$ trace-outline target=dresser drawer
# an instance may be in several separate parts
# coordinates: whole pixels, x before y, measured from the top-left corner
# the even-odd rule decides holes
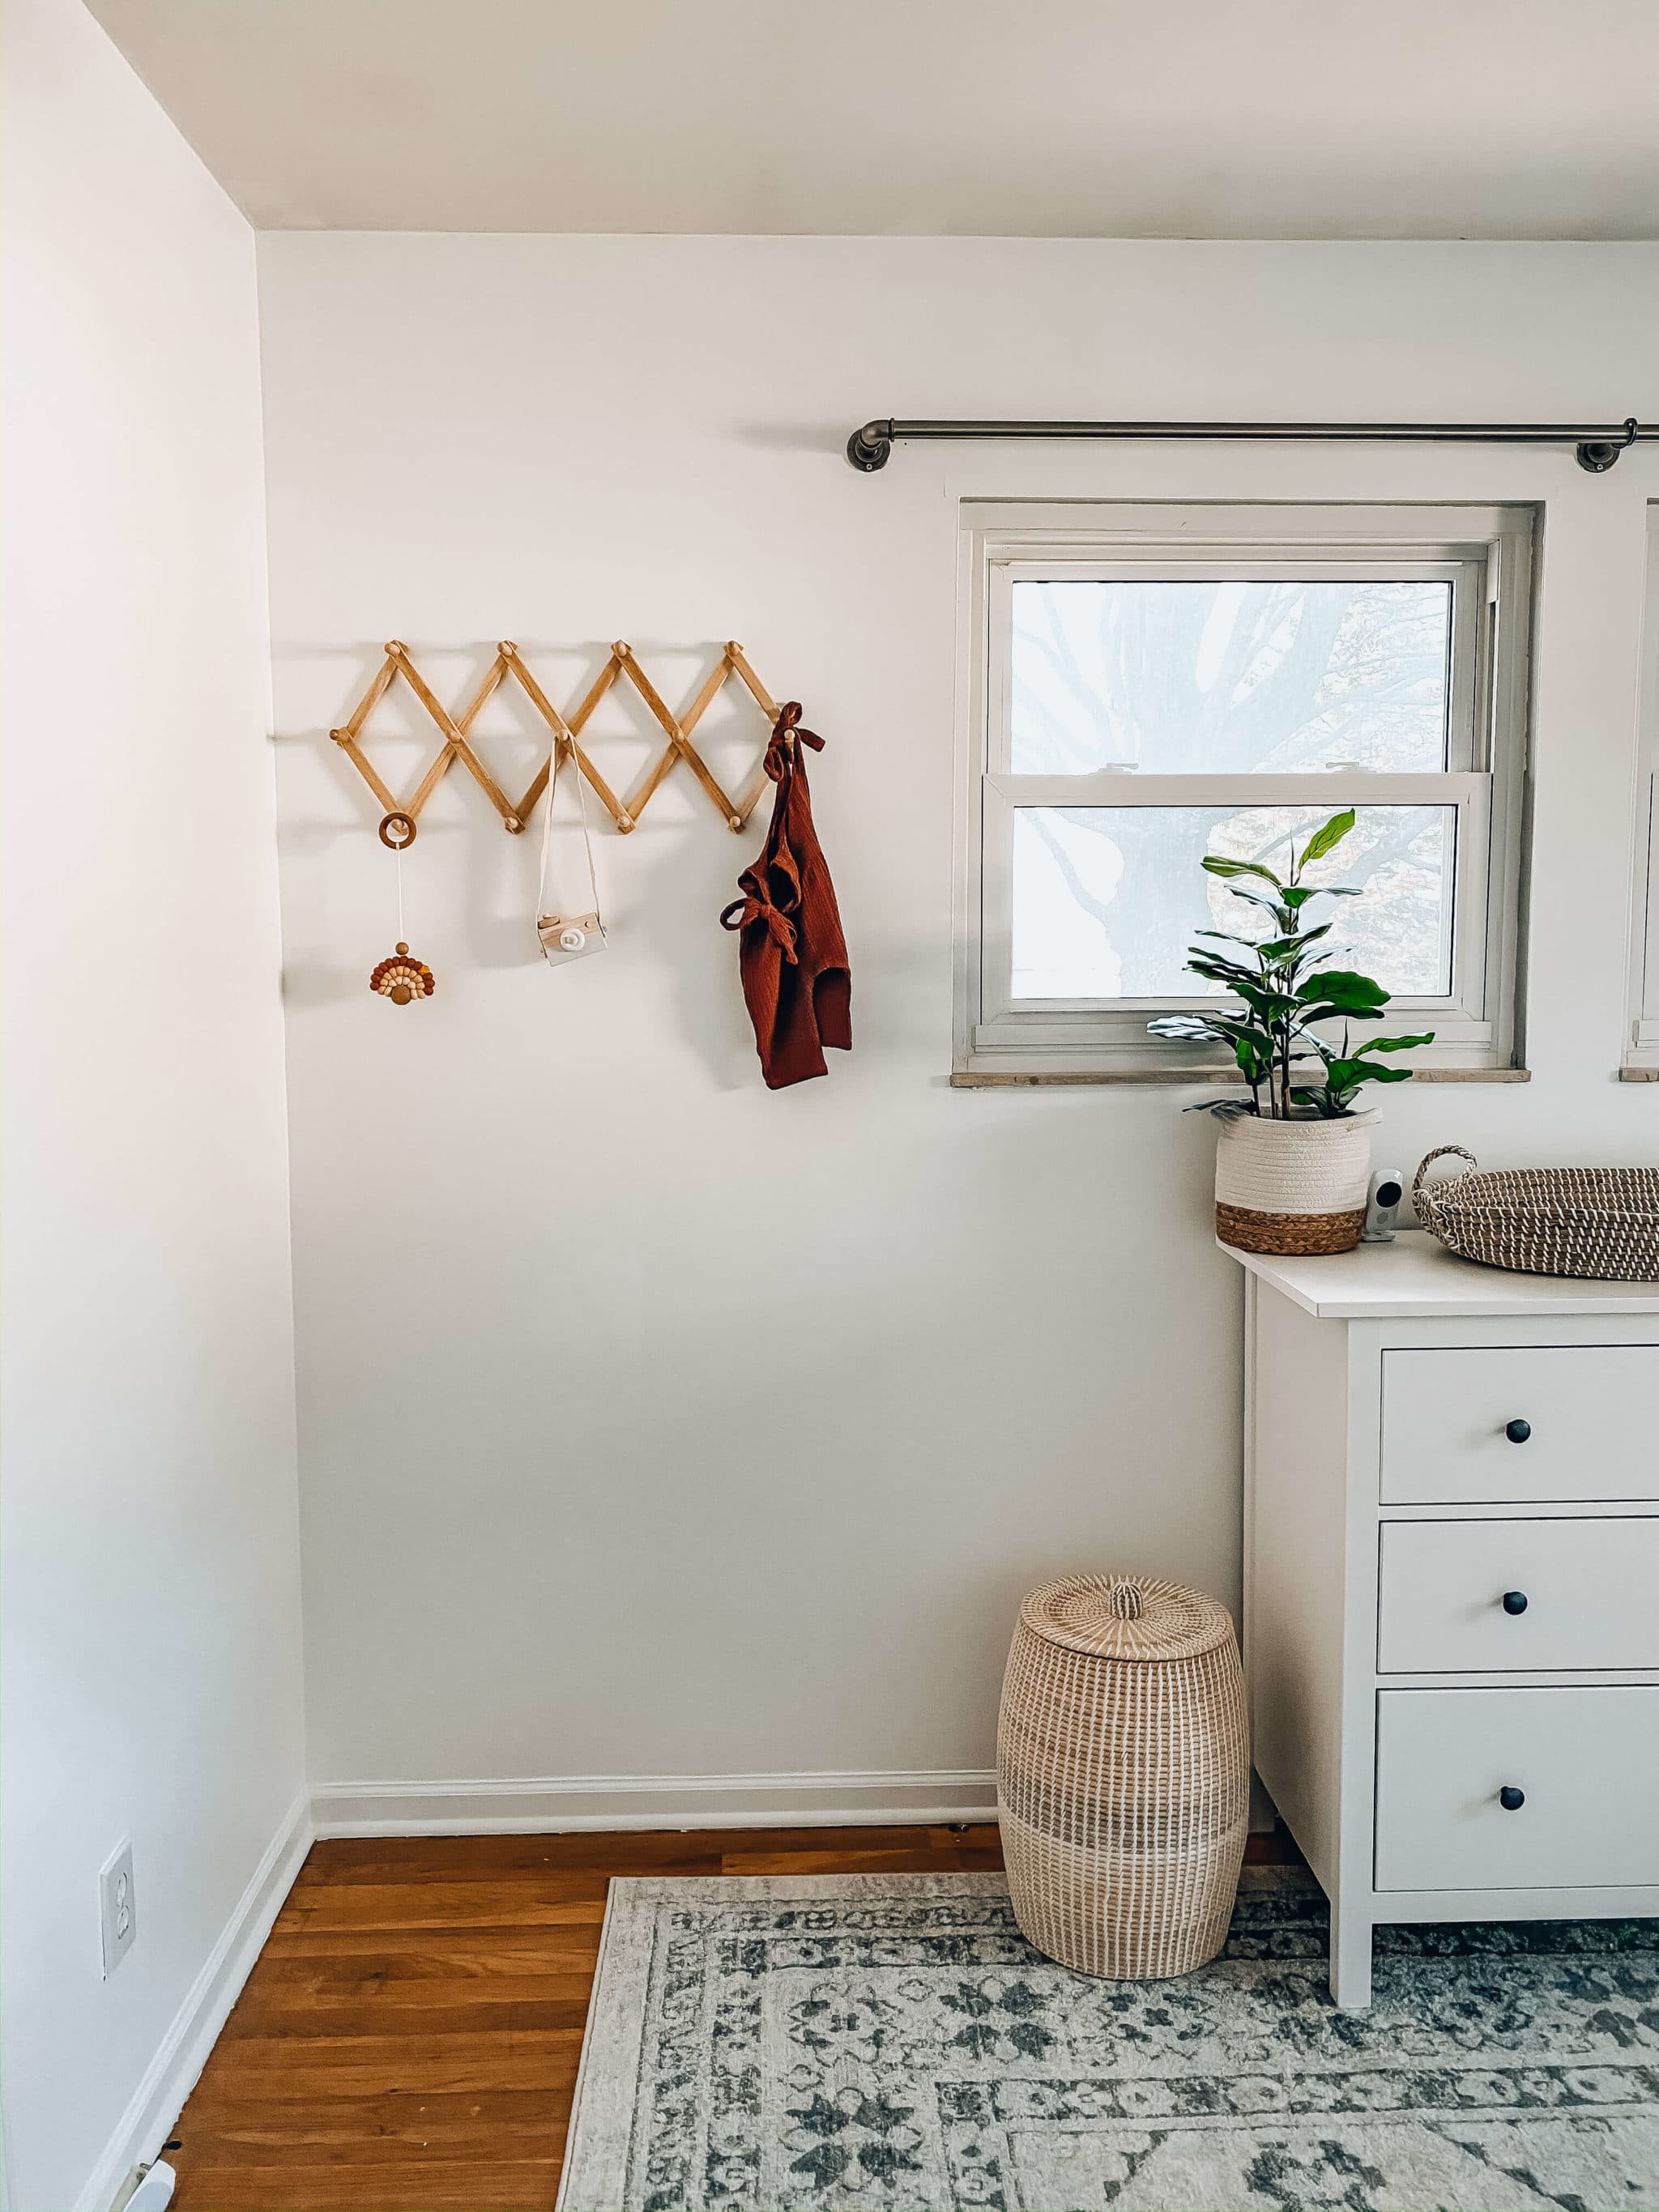
[[[1392,1349],[1382,1354],[1382,1500],[1385,1503],[1515,1503],[1659,1498],[1659,1468],[1650,1437],[1659,1410],[1659,1346],[1500,1348]]]
[[[1385,1691],[1378,1698],[1375,1886],[1380,1891],[1618,1886],[1659,1883],[1659,1686]],[[1499,1792],[1521,1791],[1523,1802],[1505,1810]]]
[[[1390,1522],[1381,1530],[1378,1669],[1384,1673],[1659,1668],[1659,1516],[1619,1519]]]

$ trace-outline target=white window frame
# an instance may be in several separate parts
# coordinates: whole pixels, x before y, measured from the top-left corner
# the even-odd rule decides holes
[[[1648,507],[1636,818],[1636,859],[1632,933],[1630,1029],[1623,1072],[1659,1081],[1659,502]]]
[[[958,846],[953,1081],[1225,1079],[1229,1065],[1216,1048],[1166,1043],[1146,1035],[1151,1015],[1226,1004],[1207,995],[1153,1000],[1012,1001],[1009,883],[1014,810],[1022,805],[1437,804],[1457,809],[1451,992],[1441,996],[1396,996],[1390,1009],[1408,1026],[1433,1029],[1437,1042],[1411,1055],[1423,1073],[1510,1070],[1516,1063],[1519,1001],[1520,866],[1526,795],[1534,508],[1529,506],[1277,506],[964,501],[960,509],[962,664],[958,674]],[[1109,769],[1085,776],[1015,775],[1010,772],[1011,587],[1021,579],[1207,580],[1229,577],[1449,580],[1454,592],[1447,772],[1155,776]]]

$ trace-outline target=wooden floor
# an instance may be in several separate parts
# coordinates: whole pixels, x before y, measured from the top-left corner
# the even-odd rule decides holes
[[[505,2212],[554,2205],[609,1879],[613,1874],[746,1875],[998,1869],[1002,1857],[994,1826],[331,1841],[314,1845],[177,2128],[178,2212]],[[1251,1838],[1253,1859],[1285,1856],[1275,1838]]]

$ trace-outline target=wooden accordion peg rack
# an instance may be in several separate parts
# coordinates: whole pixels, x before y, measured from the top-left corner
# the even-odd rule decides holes
[[[762,686],[738,643],[730,641],[688,708],[677,719],[653,685],[626,642],[618,641],[583,699],[567,719],[550,703],[512,641],[501,641],[477,691],[453,719],[417,671],[404,644],[393,639],[385,646],[385,659],[346,723],[329,733],[367,782],[386,813],[415,823],[430,794],[457,759],[464,764],[495,809],[509,835],[521,833],[547,785],[554,747],[570,749],[580,772],[623,834],[632,831],[649,799],[678,761],[684,760],[733,833],[742,832],[766,786],[760,767],[739,799],[729,798],[691,741],[692,732],[727,679],[736,675],[766,716],[769,726],[776,721],[780,709]],[[667,738],[665,748],[626,799],[619,799],[578,741],[591,714],[620,678],[630,682]],[[514,679],[551,732],[552,747],[520,800],[511,802],[490,773],[470,738],[473,723],[488,701],[507,678]],[[360,741],[374,708],[400,674],[436,725],[443,742],[409,800],[398,802],[367,757]]]

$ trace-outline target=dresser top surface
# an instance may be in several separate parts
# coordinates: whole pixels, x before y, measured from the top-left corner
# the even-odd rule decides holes
[[[1495,1269],[1459,1259],[1424,1231],[1402,1231],[1392,1243],[1361,1245],[1352,1252],[1320,1257],[1283,1257],[1218,1246],[1242,1266],[1316,1317],[1401,1319],[1467,1316],[1659,1315],[1659,1283],[1620,1283],[1542,1277]]]

